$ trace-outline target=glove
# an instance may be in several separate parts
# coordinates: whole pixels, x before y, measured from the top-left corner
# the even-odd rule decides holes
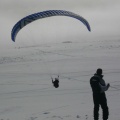
[[[107,88],[111,87],[110,86],[109,82],[107,85]]]

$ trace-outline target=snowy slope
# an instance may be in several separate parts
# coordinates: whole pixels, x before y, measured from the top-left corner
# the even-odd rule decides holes
[[[110,120],[119,120],[120,116],[119,114],[120,108],[119,104],[120,94],[119,92],[120,88],[120,69],[119,62],[120,56],[119,52],[120,48],[120,39],[110,39],[102,40],[93,40],[88,42],[88,40],[68,41],[61,42],[57,43],[46,44],[33,46],[28,46],[12,48],[6,50],[2,52],[0,60],[0,119],[3,120],[62,120],[87,120],[87,119],[91,120],[93,119],[92,115],[93,111],[92,92],[89,84],[89,80],[96,70],[99,67],[103,68],[105,77],[103,78],[111,84],[111,88],[106,92],[108,101],[108,105],[110,110]],[[54,77],[58,75],[60,75],[60,87],[57,89],[52,86],[51,81],[51,76]],[[100,110],[100,119],[103,113]]]

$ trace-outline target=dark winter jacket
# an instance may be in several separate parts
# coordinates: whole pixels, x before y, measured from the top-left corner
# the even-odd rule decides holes
[[[104,91],[108,90],[108,85],[106,85],[105,81],[103,79],[103,75],[94,74],[94,76],[90,79],[90,83],[92,90],[94,94],[99,94],[104,93]]]

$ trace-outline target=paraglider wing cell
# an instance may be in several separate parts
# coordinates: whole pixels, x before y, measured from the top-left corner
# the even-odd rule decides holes
[[[25,26],[30,23],[36,20],[48,17],[57,16],[66,16],[75,18],[79,20],[86,26],[89,31],[91,31],[91,29],[89,23],[86,21],[88,20],[86,20],[82,17],[74,13],[68,11],[60,10],[47,10],[49,11],[45,11],[33,14],[30,15],[25,17],[16,23],[13,28],[11,32],[11,39],[15,42],[16,37],[18,32]]]

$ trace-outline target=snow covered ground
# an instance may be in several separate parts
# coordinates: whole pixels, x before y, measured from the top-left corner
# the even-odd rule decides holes
[[[54,42],[47,44],[42,44],[33,46],[15,47],[7,49],[1,51],[0,62],[0,120],[93,120],[93,109],[92,92],[89,83],[90,78],[95,72],[98,67],[103,68],[104,75],[104,79],[111,84],[110,89],[106,92],[110,113],[109,120],[119,120],[120,116],[119,112],[120,110],[120,63],[119,65],[120,57],[119,53],[120,49],[120,39],[116,38],[108,38],[110,39],[92,40],[82,40],[58,42]],[[60,75],[60,87],[56,89],[52,85],[51,80],[51,76],[54,77],[58,75]],[[102,111],[100,109],[100,119],[102,115]]]

